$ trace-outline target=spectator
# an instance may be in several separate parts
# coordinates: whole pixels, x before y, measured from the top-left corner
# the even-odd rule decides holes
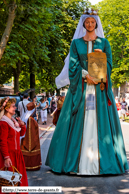
[[[47,111],[48,115],[50,113],[49,110],[50,110],[48,98],[46,96],[45,98],[46,103],[48,106]]]
[[[128,114],[129,112],[129,98],[128,96],[126,100],[128,107]]]
[[[119,119],[121,116],[121,104],[119,98],[116,102],[117,112],[118,110]]]
[[[118,103],[118,97],[116,95],[115,100],[115,102]]]
[[[27,109],[26,105],[31,102],[27,99],[29,98],[28,93],[25,93],[23,96],[23,101],[20,101],[18,104],[18,110],[20,113],[20,115],[21,121],[23,117],[27,110]]]
[[[41,120],[43,125],[46,125],[47,123],[46,124],[47,120],[47,110],[48,106],[46,102],[45,97],[42,97],[40,105],[42,109],[41,110]]]
[[[49,102],[46,96],[45,98],[45,102],[46,100],[47,105],[49,105]]]
[[[49,107],[52,99],[50,94],[48,98],[49,99],[47,99],[49,103]]]
[[[51,95],[49,95],[48,99],[47,99],[49,103],[48,106],[48,113],[52,112],[51,111],[51,106],[50,108],[52,97],[51,99]]]
[[[124,97],[121,103],[121,108],[122,120],[124,121],[125,120],[125,116],[127,108],[126,109],[127,103],[125,100],[125,99]]]
[[[57,102],[60,96],[54,96],[54,99],[57,104]]]
[[[35,106],[35,112],[33,116],[33,117],[38,123],[38,114],[36,110],[37,106],[38,108],[37,101],[36,102],[37,98],[36,95],[34,96],[32,101]]]
[[[52,97],[51,104],[51,113],[53,113],[56,108],[56,102],[54,98],[55,97]]]

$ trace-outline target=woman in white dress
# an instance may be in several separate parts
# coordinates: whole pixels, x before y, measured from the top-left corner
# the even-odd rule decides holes
[[[40,105],[42,109],[41,110],[41,120],[43,125],[46,125],[47,123],[47,111],[48,105],[46,101],[45,97],[42,97]]]

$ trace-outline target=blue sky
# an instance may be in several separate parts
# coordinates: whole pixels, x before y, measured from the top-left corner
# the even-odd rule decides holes
[[[93,5],[97,4],[99,2],[103,0],[89,0],[92,4]]]

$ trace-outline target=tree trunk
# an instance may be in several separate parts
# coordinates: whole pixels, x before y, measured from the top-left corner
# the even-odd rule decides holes
[[[35,88],[35,74],[31,73],[30,74],[30,88]],[[30,97],[32,100],[35,95],[35,91],[31,91],[33,92],[30,92]]]
[[[118,96],[118,88],[113,88],[114,99],[116,96]]]
[[[5,30],[0,43],[0,61],[1,59],[6,47],[6,45],[8,41],[12,28],[15,17],[15,10],[17,7],[14,1],[11,5],[10,7],[9,5],[9,14],[6,28],[5,29]]]
[[[122,84],[121,83],[120,89],[120,93],[122,98],[125,97],[126,89],[126,82]]]
[[[49,92],[46,92],[46,97],[49,97]]]
[[[56,89],[57,95],[58,97],[60,94],[60,89]]]
[[[19,61],[16,65],[16,69],[13,68],[14,82],[14,93],[20,92],[19,91],[19,77],[21,70],[21,61]]]

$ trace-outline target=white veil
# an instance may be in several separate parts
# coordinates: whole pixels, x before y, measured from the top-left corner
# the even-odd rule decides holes
[[[104,34],[102,26],[100,19],[98,15],[93,15],[83,14],[80,19],[75,32],[73,37],[73,41],[75,39],[81,38],[86,35],[86,30],[83,26],[84,21],[89,17],[93,17],[96,21],[98,26],[96,30],[96,35],[101,38],[104,38]],[[65,62],[65,64],[60,74],[57,76],[55,80],[56,84],[56,85],[58,89],[67,85],[70,84],[69,77],[69,61],[70,53],[69,53],[66,58],[64,62]]]

